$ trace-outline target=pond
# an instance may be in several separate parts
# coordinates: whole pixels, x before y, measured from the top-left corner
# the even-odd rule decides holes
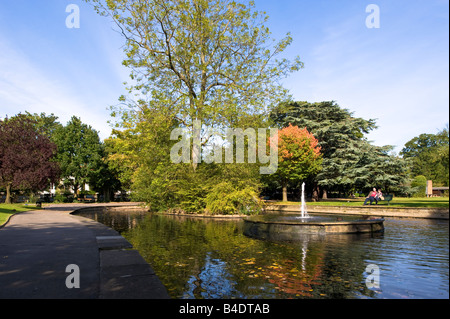
[[[416,219],[385,219],[385,233],[360,235],[338,234],[322,236],[306,236],[295,242],[267,241],[249,238],[242,233],[243,222],[239,220],[221,220],[150,214],[106,212],[84,215],[114,228],[127,238],[153,268],[173,298],[197,299],[238,298],[269,298],[273,299],[296,298],[322,298],[345,299],[371,298],[408,299],[416,298],[435,299],[449,299],[449,221]],[[367,284],[376,276],[378,286]],[[372,272],[374,266],[379,272]]]

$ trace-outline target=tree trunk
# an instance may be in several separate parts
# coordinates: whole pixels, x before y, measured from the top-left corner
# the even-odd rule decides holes
[[[287,202],[288,201],[287,196],[287,185],[283,185],[282,189],[283,199],[282,198],[283,202]]]
[[[6,186],[6,195],[5,204],[9,204],[13,203],[11,201],[11,183],[8,183]]]
[[[74,196],[75,200],[78,200],[79,194],[79,186],[78,184],[74,184],[73,186]]]
[[[110,188],[108,187],[106,188],[104,188],[103,191],[103,201],[106,202],[110,202]]]
[[[192,165],[194,172],[195,172],[199,163],[201,163],[201,123],[200,121],[196,119],[193,124],[192,153],[191,158],[192,156]]]

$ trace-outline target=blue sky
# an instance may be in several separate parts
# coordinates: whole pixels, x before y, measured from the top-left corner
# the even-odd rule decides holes
[[[398,153],[406,142],[422,133],[435,133],[449,123],[449,0],[338,0],[301,1],[297,0],[255,0],[257,8],[266,11],[270,18],[268,25],[274,38],[280,39],[290,31],[295,42],[283,53],[288,59],[299,55],[306,67],[284,81],[295,100],[315,102],[333,100],[359,117],[376,118],[379,128],[367,136],[376,145],[395,145]],[[90,6],[79,0],[0,0],[0,117],[10,116],[26,110],[32,113],[55,113],[63,124],[74,114],[98,130],[102,138],[108,138],[110,131],[108,106],[116,104],[119,96],[125,92],[123,82],[128,80],[128,70],[121,65],[123,40],[108,18],[98,16]],[[366,7],[373,3],[380,7],[380,29],[366,28]],[[65,7],[70,4],[77,4],[80,9],[80,29],[68,29],[65,24],[68,14]]]

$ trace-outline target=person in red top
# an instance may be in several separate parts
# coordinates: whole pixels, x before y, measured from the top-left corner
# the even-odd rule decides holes
[[[365,200],[364,205],[367,205],[367,202],[370,201],[370,206],[374,200],[375,202],[376,200],[377,192],[376,188],[373,188],[372,192],[367,196]]]

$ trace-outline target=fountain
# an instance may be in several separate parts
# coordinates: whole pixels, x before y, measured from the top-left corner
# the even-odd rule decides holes
[[[301,211],[300,215],[290,214],[276,214],[268,213],[261,215],[248,217],[244,218],[244,234],[250,237],[272,240],[294,240],[303,239],[307,236],[313,235],[318,236],[329,234],[375,233],[384,231],[384,219],[367,216],[360,216],[359,219],[352,216],[338,216],[334,215],[320,216],[310,216],[307,212],[305,200],[305,183],[302,184],[301,207]]]
[[[305,183],[303,183],[302,186],[301,203],[301,217],[299,217],[303,219],[305,218],[309,218],[309,216],[306,209],[305,194]]]

